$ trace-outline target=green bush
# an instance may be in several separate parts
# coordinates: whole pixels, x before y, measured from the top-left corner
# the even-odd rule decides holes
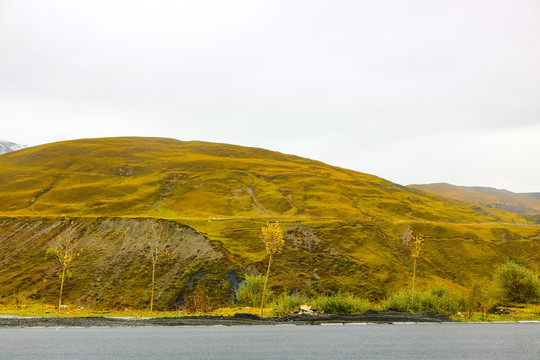
[[[429,291],[417,291],[414,295],[414,308],[411,308],[411,292],[409,291],[395,294],[386,299],[383,304],[384,308],[408,312],[413,312],[432,311],[447,315],[455,314],[466,309],[466,301],[462,294],[450,291],[445,286],[441,285],[435,288],[432,287]]]
[[[260,306],[262,299],[262,295],[264,284],[265,277],[261,275],[254,276],[246,275],[244,280],[236,291],[236,297],[239,303],[245,306],[254,307]],[[272,290],[267,289],[266,294],[266,299],[270,302],[273,296]]]
[[[462,294],[457,292],[452,292],[442,285],[436,288],[433,288],[425,294],[425,296],[421,297],[421,306],[423,307],[423,311],[434,311],[445,315],[455,314],[461,311],[465,311],[467,303],[466,300]]]
[[[396,293],[387,298],[382,304],[383,308],[389,309],[393,309],[406,312],[411,312],[419,311],[420,297],[420,292],[416,291],[414,295],[414,305],[415,303],[414,311],[411,307],[411,290],[406,292]]]
[[[308,305],[317,310],[318,312],[330,314],[345,313],[359,313],[374,308],[374,305],[366,299],[359,298],[352,295],[339,293],[332,295],[318,295],[312,298],[299,293],[296,293],[291,295],[283,294],[275,299],[272,304],[272,308],[280,315],[289,314],[295,310],[299,309],[301,305]]]
[[[283,294],[275,299],[271,305],[272,308],[280,315],[291,313],[300,307],[300,305],[307,304],[311,301],[309,298],[299,293],[293,294]]]
[[[483,280],[481,283],[473,283],[469,290],[467,302],[468,302],[468,318],[471,318],[475,312],[480,311],[482,318],[486,318],[488,315],[488,310],[495,306],[496,302],[484,286]]]
[[[313,308],[317,309],[319,312],[336,314],[337,313],[359,313],[373,308],[373,305],[368,300],[360,298],[347,294],[338,293],[333,295],[319,295],[312,299],[311,298],[310,304]]]
[[[504,305],[515,303],[537,303],[540,299],[540,284],[538,278],[530,270],[519,264],[513,261],[507,261],[496,269],[494,277],[494,283],[492,289],[492,293],[499,304]]]

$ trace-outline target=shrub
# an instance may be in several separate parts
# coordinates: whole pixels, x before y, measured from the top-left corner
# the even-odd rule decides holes
[[[203,289],[199,288],[192,293],[187,297],[185,307],[188,312],[193,313],[205,313],[210,310],[210,304],[208,296]]]
[[[297,293],[290,295],[286,295],[284,294],[275,299],[272,305],[273,309],[280,315],[290,313],[297,309],[304,304],[308,305],[322,313],[334,314],[341,313],[359,313],[373,308],[374,306],[368,300],[356,297],[352,295],[339,293],[332,295],[318,295],[312,298],[306,296],[299,293]]]
[[[523,266],[513,261],[507,261],[496,269],[494,277],[494,283],[492,289],[492,294],[499,303],[503,305],[514,303],[537,303],[540,299],[540,284],[536,276],[529,270]]]
[[[409,312],[413,312],[413,309],[411,307],[411,294],[410,290],[405,292],[397,293],[393,294],[389,297],[383,302],[383,307],[387,309],[394,309],[400,311]],[[415,295],[415,299],[414,303],[416,304],[414,311],[418,311],[419,306],[420,302],[419,301],[420,293],[416,291]]]
[[[489,293],[485,287],[484,280],[480,283],[473,283],[469,290],[468,299],[467,298],[468,306],[468,318],[471,318],[475,312],[480,311],[482,318],[488,318],[488,310],[495,306],[496,304],[493,297]]]
[[[243,304],[245,306],[255,307],[260,306],[262,300],[262,296],[265,278],[261,275],[252,276],[247,274],[244,280],[236,291],[236,297],[239,303]],[[271,290],[267,290],[266,298],[270,300],[273,294]]]
[[[295,293],[290,295],[284,294],[275,299],[271,306],[279,315],[283,315],[292,312],[301,306],[299,305],[308,304],[310,300],[306,296],[299,293]]]
[[[460,311],[464,311],[466,308],[466,301],[461,293],[453,292],[441,285],[436,288],[431,288],[431,290],[427,292],[420,297],[422,311],[434,311],[445,315],[455,314]]]
[[[333,295],[321,295],[317,296],[311,300],[310,305],[319,311],[325,313],[359,313],[373,308],[373,306],[367,299],[358,298],[348,294],[337,293]]]
[[[441,285],[435,288],[432,287],[429,291],[417,292],[414,295],[414,307],[411,309],[411,297],[412,295],[410,291],[395,294],[391,296],[383,303],[383,307],[390,309],[395,309],[399,311],[412,312],[432,311],[447,315],[455,314],[459,311],[463,311],[466,307],[466,301],[460,293],[449,291],[445,286]]]

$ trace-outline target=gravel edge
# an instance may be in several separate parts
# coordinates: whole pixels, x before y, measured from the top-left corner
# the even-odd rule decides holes
[[[330,314],[308,315],[292,315],[280,317],[262,318],[253,314],[237,314],[233,316],[195,316],[151,318],[104,317],[0,317],[0,327],[8,328],[35,327],[128,327],[151,326],[211,326],[220,325],[225,326],[252,325],[310,325],[333,324],[364,323],[432,323],[455,322],[450,317],[433,312],[408,313],[391,310],[374,311],[370,310],[359,314]]]

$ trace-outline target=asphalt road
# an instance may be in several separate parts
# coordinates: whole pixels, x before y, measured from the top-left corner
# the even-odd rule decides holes
[[[540,323],[469,324],[465,323],[444,323],[438,324],[367,324],[304,326],[287,325],[259,326],[196,326],[166,327],[16,328],[0,328],[0,359],[491,359],[540,359]]]

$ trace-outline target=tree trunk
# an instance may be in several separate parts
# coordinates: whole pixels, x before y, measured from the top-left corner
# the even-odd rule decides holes
[[[412,287],[411,306],[411,311],[414,312],[414,303],[415,285],[416,267],[416,263],[417,259],[418,258],[414,257],[413,268],[413,278]]]
[[[61,280],[61,284],[59,296],[58,305],[58,312],[60,312],[61,305],[62,301],[62,296],[64,284],[65,276],[66,272],[66,268],[64,266],[63,268],[62,276]]]
[[[470,319],[472,316],[474,310],[476,299],[476,291],[477,287],[475,283],[470,291],[469,296],[469,301],[468,318]]]
[[[152,265],[152,282],[151,297],[150,308],[150,312],[154,311],[153,310],[154,293],[155,285],[155,274],[156,262],[153,262]]]
[[[262,318],[263,314],[263,310],[264,306],[265,295],[269,274],[272,258],[272,254],[270,254],[268,266],[266,276],[264,285],[263,290],[262,296],[261,307],[260,315]]]

